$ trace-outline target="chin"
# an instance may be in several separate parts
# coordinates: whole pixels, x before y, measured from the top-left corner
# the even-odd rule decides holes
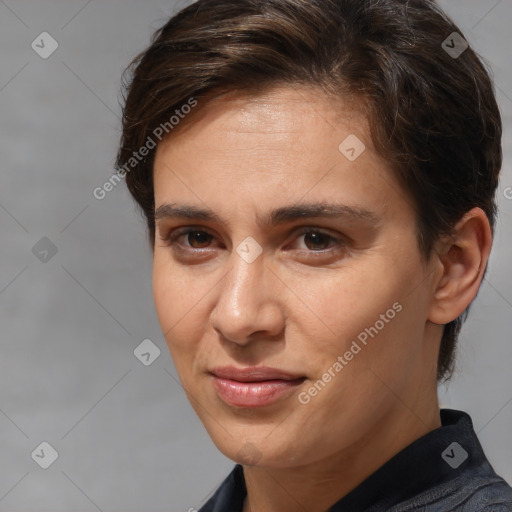
[[[214,443],[221,453],[236,463],[246,466],[281,469],[306,464],[314,461],[314,453],[311,453],[311,461],[302,453],[297,452],[297,442],[290,442],[285,444],[282,439],[278,438],[271,439],[268,433],[263,433],[259,441],[252,433],[251,440],[237,439],[224,433],[222,440],[211,437]],[[287,441],[292,441],[289,437]]]

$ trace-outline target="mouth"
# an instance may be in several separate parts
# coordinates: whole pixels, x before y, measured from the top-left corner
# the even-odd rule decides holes
[[[265,367],[249,367],[245,368],[223,367],[214,369],[210,372],[214,389],[221,400],[231,406],[246,408],[262,407],[273,403],[290,395],[305,381],[307,377],[294,374],[273,368]]]

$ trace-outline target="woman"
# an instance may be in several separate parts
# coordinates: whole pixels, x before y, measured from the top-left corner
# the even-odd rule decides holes
[[[186,394],[217,448],[238,464],[201,511],[357,511],[362,510],[511,511],[512,489],[489,465],[466,412],[439,409],[437,382],[450,376],[458,332],[483,279],[490,251],[495,219],[494,195],[501,165],[501,121],[489,76],[459,30],[434,3],[426,0],[403,1],[199,0],[177,14],[157,32],[150,47],[133,61],[124,111],[123,132],[117,165],[146,218],[154,256],[153,287],[158,318]]]

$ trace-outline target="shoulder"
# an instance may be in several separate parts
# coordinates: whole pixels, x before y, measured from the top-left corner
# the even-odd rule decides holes
[[[505,480],[498,476],[492,478],[482,479],[477,487],[468,498],[467,502],[462,510],[470,512],[512,512],[512,488]]]
[[[480,475],[473,474],[460,477],[440,484],[430,489],[408,501],[393,508],[388,512],[512,512],[512,487],[503,479],[496,474]]]

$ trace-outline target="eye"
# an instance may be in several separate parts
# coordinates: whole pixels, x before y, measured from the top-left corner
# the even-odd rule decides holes
[[[313,227],[304,227],[294,233],[292,248],[308,256],[315,257],[319,257],[346,249],[347,242],[344,238],[336,236]],[[194,254],[199,255],[203,253],[203,250],[216,248],[210,244],[215,239],[215,235],[212,234],[200,227],[188,227],[173,229],[167,236],[160,237],[166,246],[170,247],[178,253],[182,253],[190,255]]]
[[[325,251],[334,246],[342,244],[343,240],[330,234],[314,228],[306,227],[297,233],[298,238],[303,237],[304,245],[307,250],[314,252]]]
[[[213,235],[202,229],[198,228],[192,228],[181,228],[173,230],[169,235],[161,238],[168,246],[182,245],[184,247],[189,247],[193,249],[201,249],[208,248],[208,245],[214,237]],[[188,244],[177,243],[178,239],[182,237],[185,239]]]

